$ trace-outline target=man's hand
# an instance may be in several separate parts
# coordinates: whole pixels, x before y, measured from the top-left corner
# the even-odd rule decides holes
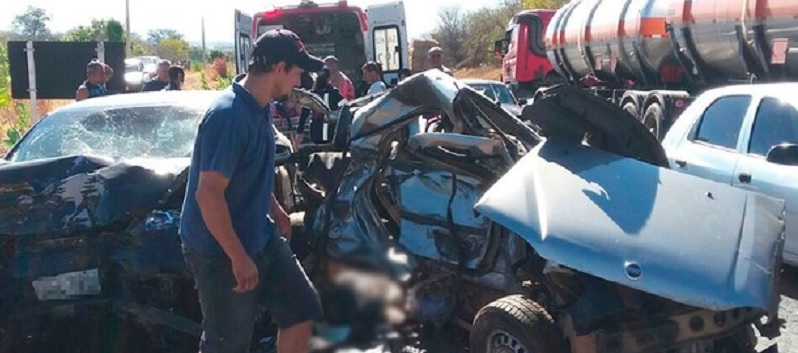
[[[76,101],[80,101],[89,98],[89,93],[88,89],[84,86],[81,85],[76,92]]]
[[[292,234],[292,230],[290,217],[277,200],[274,194],[272,194],[272,199],[270,207],[270,214],[282,236],[289,240],[290,240]]]
[[[245,250],[234,230],[224,194],[229,182],[225,176],[218,172],[200,172],[199,183],[196,194],[196,198],[206,225],[225,253],[231,261],[232,271],[237,282],[233,290],[239,293],[250,291],[258,285],[258,269]]]
[[[280,232],[285,238],[290,240],[292,233],[292,229],[290,217],[287,213],[280,208],[279,211],[272,212],[272,216],[275,222],[275,224]]]
[[[232,265],[232,270],[236,280],[236,286],[232,289],[238,293],[244,293],[253,290],[258,285],[259,279],[259,272],[257,267],[248,255],[243,255],[243,256],[231,259]]]

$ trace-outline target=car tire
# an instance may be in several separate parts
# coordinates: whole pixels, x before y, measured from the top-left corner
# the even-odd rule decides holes
[[[487,353],[511,351],[515,353],[561,353],[566,352],[561,334],[552,317],[543,307],[532,300],[522,295],[512,295],[497,300],[483,307],[476,315],[470,334],[470,353]]]

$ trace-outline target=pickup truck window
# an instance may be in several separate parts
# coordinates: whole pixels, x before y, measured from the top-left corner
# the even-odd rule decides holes
[[[695,136],[693,140],[720,147],[731,149],[736,148],[742,124],[751,100],[750,96],[741,96],[728,96],[719,98],[708,107],[704,112],[700,120]]]
[[[755,155],[766,156],[769,150],[774,146],[783,143],[787,143],[798,144],[798,110],[793,102],[788,102],[773,97],[763,98],[757,112],[749,145],[749,153]]]

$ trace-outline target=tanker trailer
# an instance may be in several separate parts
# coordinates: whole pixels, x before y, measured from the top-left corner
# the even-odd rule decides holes
[[[794,24],[798,13],[798,2],[790,0],[574,0],[561,8],[551,17],[542,40],[551,69],[537,86],[543,88],[557,82],[580,86],[612,101],[643,122],[652,133],[661,139],[674,120],[696,96],[705,90],[729,84],[791,81],[798,77],[798,27]],[[527,50],[523,53],[513,53],[515,61],[530,60],[539,53]],[[520,48],[507,43],[504,57],[511,56],[510,50]]]

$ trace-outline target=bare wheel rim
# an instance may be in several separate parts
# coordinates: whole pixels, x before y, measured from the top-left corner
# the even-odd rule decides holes
[[[528,349],[515,337],[504,330],[498,329],[492,331],[487,340],[487,352],[492,353],[530,353]]]

